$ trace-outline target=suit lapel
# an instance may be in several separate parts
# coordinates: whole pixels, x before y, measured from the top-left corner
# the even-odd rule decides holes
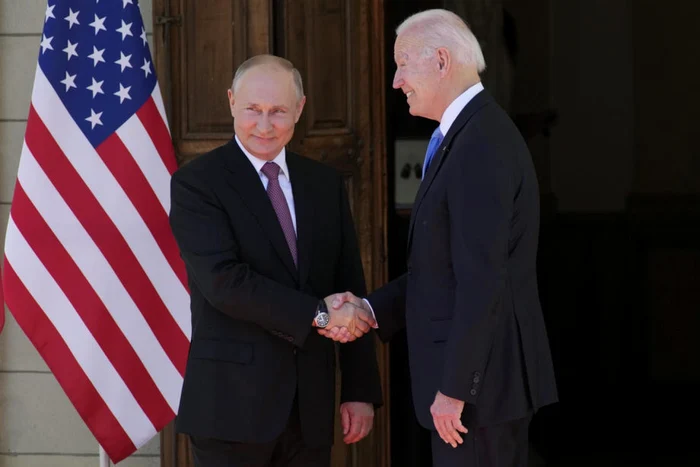
[[[407,247],[407,252],[410,253],[416,216],[419,208],[427,192],[448,156],[452,142],[454,138],[474,115],[477,111],[490,102],[492,99],[485,89],[472,98],[460,113],[450,128],[437,151],[432,163],[430,164],[429,169],[419,187],[412,210],[409,228]]]
[[[314,195],[311,189],[313,186],[312,180],[308,180],[308,176],[303,170],[301,157],[287,150],[287,165],[290,172],[290,178],[292,185],[296,215],[297,229],[297,246],[299,277],[299,284],[302,289],[308,278],[310,266],[312,248],[314,208]]]
[[[257,172],[233,139],[229,144],[230,150],[224,167],[231,173],[230,184],[239,195],[248,208],[255,217],[282,261],[295,279],[299,276],[279,221]]]

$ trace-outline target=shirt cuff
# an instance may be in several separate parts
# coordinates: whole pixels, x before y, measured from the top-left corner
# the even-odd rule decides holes
[[[378,325],[377,321],[376,316],[372,307],[369,301],[365,298],[361,299],[366,303],[372,314],[372,318],[373,317],[376,324],[372,326],[374,329],[378,329]]]

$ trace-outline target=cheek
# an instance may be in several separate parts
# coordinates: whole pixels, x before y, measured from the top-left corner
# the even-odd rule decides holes
[[[284,115],[286,116],[275,117],[272,122],[274,127],[279,131],[282,132],[293,130],[294,126],[294,115]]]

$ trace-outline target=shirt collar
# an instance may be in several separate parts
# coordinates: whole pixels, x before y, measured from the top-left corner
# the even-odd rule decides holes
[[[235,140],[239,147],[249,160],[259,175],[263,167],[267,161],[256,157],[249,152],[243,145],[236,134]],[[280,153],[271,161],[277,164],[281,168],[280,173],[285,175],[287,179],[291,181],[286,160],[286,150],[284,146]]]
[[[461,112],[472,99],[480,92],[484,89],[483,83],[479,82],[469,88],[460,95],[447,107],[442,116],[440,122],[440,130],[444,138],[445,136],[456,119]]]

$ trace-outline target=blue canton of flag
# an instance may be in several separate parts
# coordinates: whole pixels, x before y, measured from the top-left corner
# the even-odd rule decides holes
[[[53,0],[47,7],[39,57],[39,65],[69,112],[93,146],[97,146],[109,136],[137,111],[151,95],[156,81],[145,31],[137,0],[71,0],[65,1]]]

